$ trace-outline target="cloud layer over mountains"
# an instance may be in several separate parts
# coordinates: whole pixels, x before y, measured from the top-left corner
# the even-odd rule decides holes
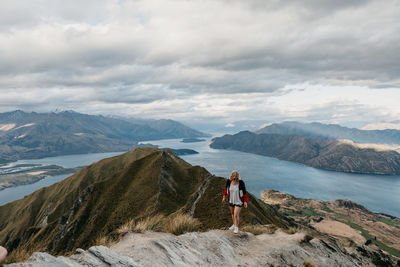
[[[357,99],[357,92],[343,100],[329,93],[315,106],[304,108],[304,102],[293,101],[284,105],[278,98],[283,95],[290,95],[295,91],[308,90],[309,86],[319,86],[322,91],[345,87],[391,98],[399,96],[400,78],[400,5],[398,1],[361,0],[341,1],[313,0],[293,1],[227,0],[105,1],[63,1],[59,0],[7,1],[0,3],[0,106],[2,111],[17,108],[46,111],[57,108],[76,109],[82,112],[154,116],[177,116],[182,119],[197,118],[233,118],[241,114],[242,118],[255,114],[276,118],[293,117],[290,112],[306,114],[297,117],[311,119],[314,111],[337,102],[341,105]],[[383,117],[394,117],[400,114],[398,109],[379,110],[389,103],[356,102],[355,106],[359,105]],[[328,118],[335,119],[335,110],[330,110]]]

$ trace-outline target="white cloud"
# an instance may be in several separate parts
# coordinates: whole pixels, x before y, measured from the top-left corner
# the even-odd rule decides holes
[[[395,100],[399,96],[400,76],[398,65],[400,58],[400,4],[396,1],[319,1],[309,0],[297,1],[225,0],[107,1],[103,0],[77,1],[46,0],[18,1],[5,0],[0,3],[0,110],[21,109],[44,111],[70,108],[85,112],[193,119],[219,118],[230,122],[234,119],[266,119],[270,121],[287,118],[306,120],[319,119],[334,121],[358,120],[363,118],[359,111],[377,114],[370,119],[392,119],[400,114]]]

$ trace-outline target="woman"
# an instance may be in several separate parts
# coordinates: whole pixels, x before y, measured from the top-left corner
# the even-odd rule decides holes
[[[224,203],[228,197],[229,201],[229,205],[230,211],[232,216],[233,224],[229,229],[234,231],[235,234],[238,233],[239,219],[240,210],[244,206],[246,209],[247,207],[248,198],[246,192],[245,184],[240,178],[238,171],[234,170],[231,174],[229,179],[227,179],[223,197],[222,202]]]

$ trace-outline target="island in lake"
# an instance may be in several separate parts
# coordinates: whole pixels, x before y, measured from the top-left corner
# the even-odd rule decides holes
[[[56,165],[25,164],[19,164],[12,167],[6,168],[0,168],[0,191],[7,188],[16,186],[29,184],[34,183],[48,176],[51,176],[74,173],[82,168],[81,167],[71,168],[66,168]]]
[[[185,143],[189,143],[200,142],[205,141],[205,139],[193,138],[183,138],[181,142]]]
[[[169,150],[173,152],[174,153],[179,156],[186,155],[198,154],[200,153],[196,151],[191,149],[178,149],[166,148],[162,148],[162,150]]]

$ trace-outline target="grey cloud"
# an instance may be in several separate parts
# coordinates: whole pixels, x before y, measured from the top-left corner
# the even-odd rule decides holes
[[[328,0],[270,1],[255,0],[185,1],[60,1],[37,0],[33,1],[3,1],[0,5],[0,98],[13,90],[24,90],[32,96],[31,104],[24,98],[15,100],[15,107],[27,106],[31,108],[49,103],[52,107],[60,105],[75,107],[82,103],[101,103],[110,108],[110,104],[147,104],[157,101],[188,99],[199,94],[222,95],[249,93],[283,94],[285,86],[302,83],[357,85],[374,88],[400,87],[400,52],[400,12],[399,3],[395,1]],[[327,109],[321,108],[308,116],[317,118],[321,114],[328,116]],[[339,107],[330,106],[338,114],[342,111]],[[8,106],[5,99],[1,104],[3,108]],[[247,111],[249,116],[257,116],[257,112],[252,113]]]
[[[227,83],[221,87],[219,83],[227,80],[232,81],[247,71],[259,70],[257,76],[262,79],[274,79],[273,84],[298,83],[311,80],[335,79],[364,80],[372,76],[375,80],[387,83],[399,74],[398,67],[400,43],[398,29],[389,22],[381,25],[388,28],[383,33],[381,29],[368,28],[368,10],[376,10],[376,3],[360,5],[360,1],[339,2],[333,5],[326,2],[308,1],[296,2],[280,3],[278,14],[293,16],[293,22],[284,21],[280,26],[280,19],[276,20],[278,30],[274,30],[274,26],[268,26],[263,29],[265,22],[274,23],[274,19],[268,18],[270,14],[278,16],[271,11],[260,12],[253,19],[250,14],[245,14],[243,24],[235,23],[234,16],[224,15],[233,24],[226,26],[226,31],[233,30],[231,34],[224,33],[225,25],[214,25],[210,22],[205,22],[203,28],[195,23],[198,28],[190,32],[184,32],[185,29],[169,29],[157,23],[146,25],[115,24],[96,26],[87,25],[81,29],[77,26],[66,27],[54,24],[42,25],[37,29],[47,34],[36,40],[30,30],[16,32],[3,38],[6,49],[0,56],[1,62],[0,71],[4,73],[49,73],[60,72],[63,77],[70,77],[73,82],[76,76],[68,73],[76,73],[82,77],[79,82],[96,86],[97,81],[93,82],[89,77],[85,83],[85,75],[88,69],[94,72],[105,72],[121,65],[126,65],[138,68],[142,66],[151,66],[159,71],[155,76],[153,72],[143,76],[155,78],[148,83],[157,83],[160,75],[173,88],[191,85],[204,91],[220,90],[226,92],[270,90],[277,89],[259,82],[250,85],[235,81],[235,85]],[[342,14],[331,14],[316,22],[310,22],[296,12],[300,6],[313,12],[318,11],[318,6],[341,10]],[[184,76],[186,68],[206,68],[210,74],[225,71],[224,78],[212,79],[205,78],[202,82],[195,82],[192,75]],[[345,24],[342,20],[347,18],[353,12],[360,13],[360,26]],[[176,42],[168,37],[169,30],[183,41]],[[204,38],[197,38],[205,44],[197,43],[196,34],[204,34]],[[217,30],[204,31],[208,25],[215,26]],[[67,10],[74,14],[72,4]],[[185,79],[189,80],[185,85],[179,81]],[[171,66],[175,66],[175,73],[171,73]],[[25,41],[28,45],[21,46],[21,41]],[[176,22],[186,22],[184,17]],[[170,73],[171,77],[165,78],[165,73]],[[67,15],[70,20],[75,18]],[[86,6],[92,6],[89,1]],[[385,10],[391,7],[381,7]],[[391,12],[394,17],[397,12]],[[102,83],[108,83],[106,78]]]

